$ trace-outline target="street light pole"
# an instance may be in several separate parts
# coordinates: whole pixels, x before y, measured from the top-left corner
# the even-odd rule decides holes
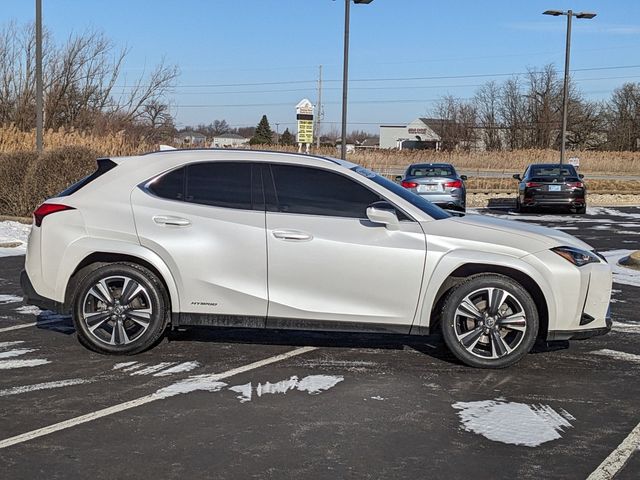
[[[346,158],[346,147],[347,125],[348,74],[349,39],[350,19],[350,4],[352,0],[345,0],[345,16],[344,39],[343,74],[343,85],[342,108],[342,123],[341,146],[341,157],[344,161]],[[353,0],[355,4],[369,4],[374,0]]]
[[[35,34],[36,50],[35,54],[36,72],[36,147],[38,153],[42,153],[43,149],[43,88],[42,55],[42,7],[41,0],[36,0],[36,11]]]
[[[344,39],[343,68],[343,89],[342,102],[341,149],[341,159],[346,160],[346,144],[347,126],[348,82],[348,67],[349,45],[350,11],[350,4],[351,0],[345,0],[345,16]]]
[[[563,85],[562,125],[561,136],[560,164],[565,163],[566,151],[566,142],[569,94],[568,90],[569,82],[570,54],[571,42],[572,20],[574,16],[580,19],[591,19],[595,17],[596,13],[582,12],[575,13],[571,10],[566,11],[552,10],[547,10],[542,14],[554,16],[559,16],[563,15],[567,16],[566,44],[565,55],[564,80]]]

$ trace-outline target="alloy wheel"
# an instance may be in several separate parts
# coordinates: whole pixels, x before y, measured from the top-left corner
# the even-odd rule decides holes
[[[473,291],[462,300],[456,309],[454,321],[454,331],[458,341],[466,351],[477,357],[488,359],[494,359],[504,357],[516,349],[523,341],[527,328],[527,319],[525,311],[520,302],[509,292],[501,288],[486,287]]]

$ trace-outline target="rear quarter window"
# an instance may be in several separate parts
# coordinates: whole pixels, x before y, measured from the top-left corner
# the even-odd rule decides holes
[[[73,194],[86,186],[118,165],[110,159],[99,159],[97,162],[97,170],[93,173],[87,176],[75,183],[70,186],[66,189],[59,193],[56,197],[64,197],[69,196]]]

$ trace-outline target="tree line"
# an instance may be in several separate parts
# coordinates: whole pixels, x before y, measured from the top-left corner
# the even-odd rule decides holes
[[[490,81],[481,86],[470,99],[463,99],[448,95],[441,98],[432,110],[433,115],[442,121],[438,133],[441,137],[443,149],[471,149],[480,142],[488,150],[503,150],[559,148],[561,140],[563,89],[563,79],[552,64],[540,70],[530,69],[524,78],[514,77],[503,82]],[[602,101],[591,101],[586,99],[574,82],[570,80],[568,91],[568,110],[567,147],[571,149],[628,151],[640,150],[640,83],[626,83],[613,91],[610,98]]]
[[[175,129],[166,98],[178,75],[177,67],[161,62],[147,73],[135,78],[125,78],[121,71],[129,50],[116,48],[112,42],[100,32],[88,31],[72,35],[64,42],[57,44],[45,28],[43,32],[43,65],[44,125],[45,129],[71,128],[86,131],[123,131],[136,137],[151,141],[157,141],[173,136]],[[23,131],[33,129],[36,107],[35,42],[34,25],[20,26],[15,23],[9,23],[0,29],[0,125],[12,124]]]

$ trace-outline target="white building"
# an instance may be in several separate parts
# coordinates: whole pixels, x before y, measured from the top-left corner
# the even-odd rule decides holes
[[[249,139],[248,139],[237,134],[227,133],[228,134],[223,134],[213,137],[213,140],[211,144],[211,148],[235,148],[243,146],[249,143]]]
[[[440,150],[442,139],[434,130],[434,123],[439,120],[423,118],[418,118],[406,125],[384,125],[380,126],[380,149],[396,149],[400,150],[407,149],[425,149]]]

